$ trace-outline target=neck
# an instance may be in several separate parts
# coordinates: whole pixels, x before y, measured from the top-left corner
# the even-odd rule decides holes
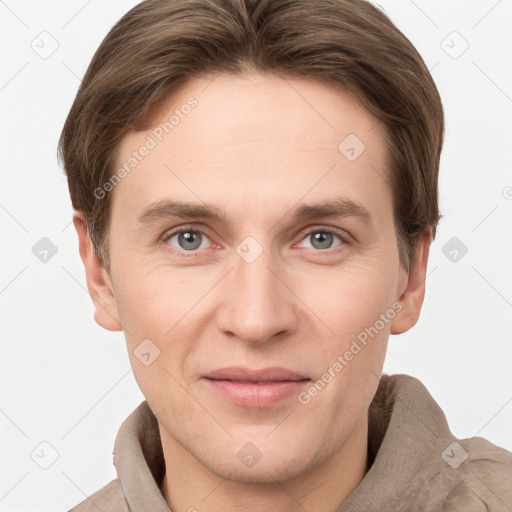
[[[369,468],[367,463],[368,427],[367,414],[363,418],[340,449],[319,465],[291,480],[272,483],[244,483],[228,480],[210,471],[171,437],[160,426],[166,469],[161,488],[164,497],[173,512],[234,512],[242,509],[246,512],[255,512],[263,510],[270,512],[336,512],[348,496],[361,482]]]

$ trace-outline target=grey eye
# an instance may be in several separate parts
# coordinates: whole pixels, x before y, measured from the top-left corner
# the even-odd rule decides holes
[[[304,240],[311,239],[311,244],[312,248],[317,249],[328,249],[333,247],[333,242],[336,237],[342,242],[344,241],[341,238],[341,237],[333,232],[327,231],[318,230],[310,232],[306,236]],[[341,245],[340,243],[336,245]]]
[[[170,244],[172,239],[177,237],[178,248],[187,251],[191,251],[200,248],[203,241],[203,237],[206,238],[204,234],[199,231],[189,230],[183,230],[185,231],[180,231],[173,234],[168,238]]]

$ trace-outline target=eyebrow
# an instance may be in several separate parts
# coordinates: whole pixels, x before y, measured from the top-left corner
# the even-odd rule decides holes
[[[192,203],[166,199],[151,204],[142,210],[137,219],[137,229],[141,229],[159,220],[163,220],[173,217],[210,220],[226,224],[226,216],[224,211],[212,205]],[[332,200],[328,200],[313,204],[301,204],[292,210],[291,215],[293,220],[309,220],[332,216],[341,217],[355,217],[367,224],[372,224],[373,218],[368,209],[361,204],[347,198],[337,198]]]

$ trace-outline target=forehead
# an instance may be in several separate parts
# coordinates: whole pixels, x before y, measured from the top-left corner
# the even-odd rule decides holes
[[[209,203],[240,211],[262,211],[277,203],[288,209],[303,197],[311,201],[333,193],[357,196],[358,201],[370,205],[379,201],[390,205],[391,193],[388,176],[384,129],[381,123],[349,94],[326,84],[304,79],[291,80],[267,75],[249,74],[239,76],[220,74],[193,79],[159,106],[152,119],[152,127],[140,132],[129,132],[121,142],[116,164],[127,171],[115,188],[113,198],[113,210],[130,206],[132,212],[137,213],[150,203],[171,197]]]

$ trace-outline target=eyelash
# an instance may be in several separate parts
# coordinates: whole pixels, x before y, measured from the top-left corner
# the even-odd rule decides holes
[[[180,250],[172,246],[168,243],[169,239],[178,234],[189,232],[198,233],[207,237],[207,238],[211,238],[207,232],[199,228],[191,226],[186,226],[163,235],[161,241],[171,252],[180,254],[184,257],[197,257],[199,254],[199,250],[190,251]],[[350,245],[348,237],[345,233],[337,229],[331,227],[325,228],[312,227],[302,234],[301,240],[302,240],[313,233],[323,233],[332,234],[338,236],[342,243],[338,246],[332,249],[319,250],[311,249],[316,252],[323,253],[331,253],[331,251],[337,252],[337,248],[341,248],[346,245]]]

